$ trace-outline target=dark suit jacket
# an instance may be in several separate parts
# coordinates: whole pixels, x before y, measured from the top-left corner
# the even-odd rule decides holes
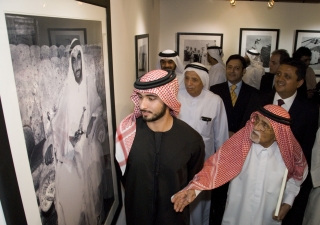
[[[253,94],[258,92],[258,90],[248,85],[244,82],[242,82],[242,85],[234,107],[232,105],[229,86],[228,85],[228,81],[226,81],[226,82],[214,85],[210,87],[210,91],[220,96],[222,99],[224,103],[227,115],[228,121],[228,127],[229,131],[236,132],[243,127],[241,126],[240,125],[241,121],[251,97]]]
[[[274,74],[268,73],[264,73],[266,74],[262,76],[260,86],[260,91],[263,92],[267,92],[274,89],[273,86]],[[304,81],[304,83],[297,89],[297,93],[301,96],[305,98],[307,98],[307,90],[306,81]]]
[[[194,55],[194,62],[201,62],[199,60],[200,56],[201,55],[197,53],[195,54]]]
[[[268,73],[266,73],[262,76],[260,86],[260,91],[269,91],[273,89],[273,84],[274,74]]]
[[[319,109],[317,105],[302,97],[297,94],[290,108],[289,113],[292,120],[291,129],[295,137],[301,146],[306,157],[310,170],[311,156],[312,148],[314,143],[316,134],[318,127]],[[275,93],[274,89],[266,93],[260,93],[252,97],[246,111],[241,124],[244,126],[247,120],[249,120],[251,113],[257,110],[260,106],[264,106],[268,104],[273,104],[273,100]]]

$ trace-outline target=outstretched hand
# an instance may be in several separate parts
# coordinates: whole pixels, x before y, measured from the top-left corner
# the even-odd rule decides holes
[[[196,195],[195,190],[182,190],[174,195],[171,200],[174,205],[174,210],[177,212],[182,212],[185,207],[193,201],[196,197]]]

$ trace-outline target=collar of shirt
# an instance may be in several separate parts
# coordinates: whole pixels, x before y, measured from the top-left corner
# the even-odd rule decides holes
[[[238,87],[235,89],[235,92],[238,98],[240,90],[242,86],[242,79],[241,81],[236,84],[234,84]],[[233,84],[228,81],[229,91],[231,90],[231,87]]]
[[[179,90],[180,94],[181,94],[185,96],[186,96],[186,98],[190,101],[194,101],[200,99],[202,99],[205,94],[206,89],[202,89],[201,93],[197,96],[195,97],[191,96],[187,91],[185,88],[184,90],[180,92]]]
[[[297,90],[293,95],[288,98],[284,99],[283,100],[285,104],[282,105],[281,108],[282,106],[285,110],[289,111],[290,108],[297,94]],[[274,97],[273,102],[274,105],[278,105],[278,99],[281,99],[280,95],[276,92]]]
[[[272,145],[267,148],[266,148],[259,144],[253,143],[252,144],[252,150],[256,153],[259,158],[260,158],[261,153],[263,150],[267,150],[269,158],[270,157],[275,154],[275,152],[278,147],[277,143],[275,140]],[[277,155],[276,153],[275,155]]]

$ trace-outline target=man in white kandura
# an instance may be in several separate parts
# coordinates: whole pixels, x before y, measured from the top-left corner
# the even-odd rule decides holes
[[[179,87],[182,85],[183,81],[183,75],[184,67],[182,62],[177,52],[176,52],[172,50],[165,50],[159,53],[159,58],[156,69],[169,70],[174,70],[177,78],[178,80]]]
[[[210,63],[211,67],[209,71],[209,87],[213,86],[213,85],[222,83],[226,81],[227,80],[226,75],[226,68],[224,63],[222,59],[223,55],[222,48],[218,46],[208,46],[207,49],[208,54],[207,55],[207,61]]]
[[[178,99],[181,103],[181,110],[178,117],[187,123],[193,128],[201,134],[205,144],[205,159],[209,158],[228,138],[228,128],[227,117],[223,101],[218,95],[214,94],[208,90],[209,84],[208,70],[201,63],[191,63],[186,66],[184,73],[184,82],[179,91],[178,95]],[[209,224],[211,196],[211,191],[203,191],[195,202],[190,205],[190,225],[205,225]]]
[[[301,184],[307,175],[308,167],[305,157],[299,144],[292,133],[290,126],[291,121],[289,113],[281,107],[276,105],[266,105],[264,108],[260,107],[258,111],[254,112],[244,128],[240,130],[224,143],[219,150],[206,161],[203,168],[193,179],[186,188],[175,194],[171,201],[174,203],[174,209],[178,212],[183,211],[184,207],[196,198],[196,193],[202,190],[209,190],[220,186],[229,181],[230,183],[227,202],[222,224],[227,225],[267,225],[280,224],[290,209],[292,204],[300,189]],[[282,201],[278,217],[274,215],[279,197],[282,180],[287,169],[287,180]]]

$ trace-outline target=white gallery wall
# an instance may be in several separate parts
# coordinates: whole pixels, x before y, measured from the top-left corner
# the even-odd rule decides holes
[[[112,45],[113,53],[114,90],[115,94],[116,125],[119,125],[120,121],[132,112],[133,108],[133,104],[130,98],[133,88],[133,84],[136,78],[135,53],[135,35],[149,34],[149,68],[154,70],[159,47],[160,15],[160,0],[111,0]]]
[[[223,33],[223,39],[224,61],[232,54],[238,54],[239,50],[239,40],[240,28],[251,28],[280,29],[279,48],[284,48],[291,54],[293,50],[295,30],[320,30],[320,4],[292,3],[284,3],[276,2],[273,8],[267,8],[267,1],[260,2],[252,1],[241,1],[236,2],[236,6],[231,6],[229,1],[207,0],[161,0],[160,9],[160,49],[171,49],[176,50],[176,32],[183,32],[214,33]]]

